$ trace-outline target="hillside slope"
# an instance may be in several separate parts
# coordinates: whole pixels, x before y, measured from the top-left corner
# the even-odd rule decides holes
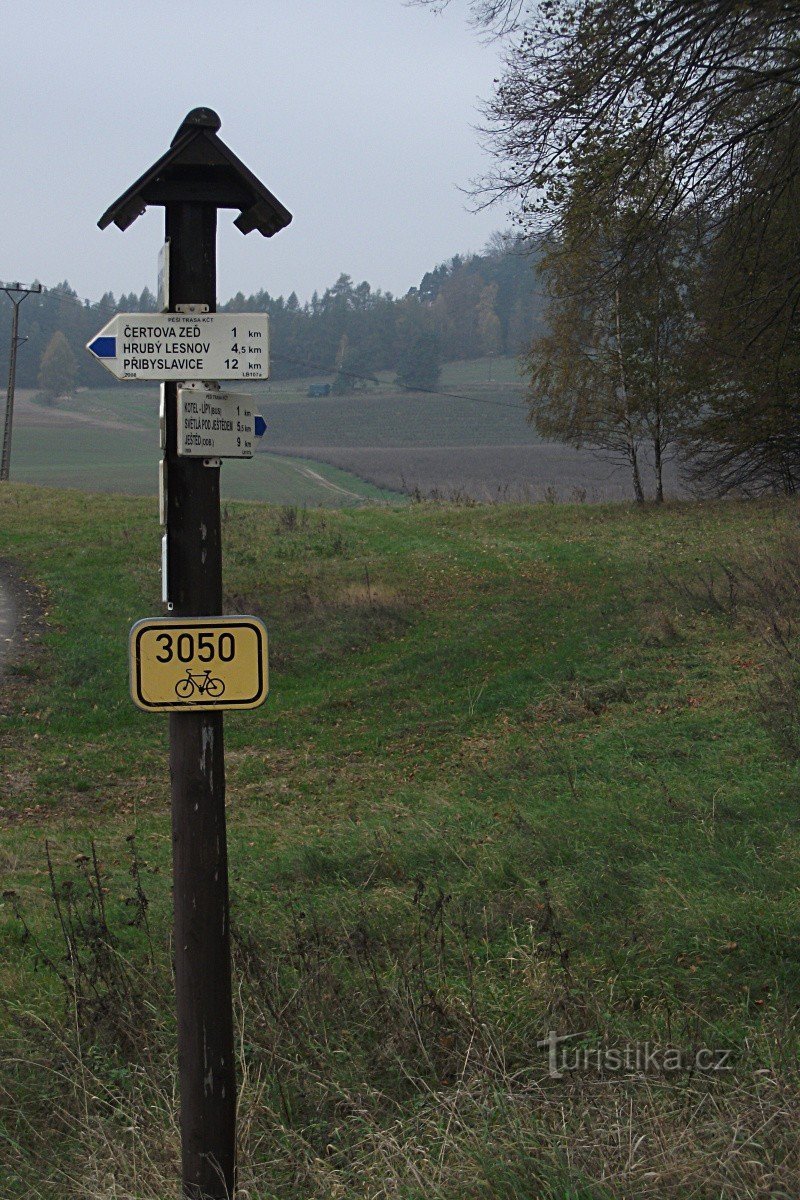
[[[796,504],[727,505],[410,507],[309,513],[230,504],[224,522],[226,606],[265,617],[271,635],[272,693],[264,709],[226,719],[229,817],[241,1050],[242,1184],[253,1197],[689,1197],[797,1195],[795,1012],[800,963],[796,892],[798,837],[796,762],[779,747],[792,737],[791,690],[761,632],[792,617],[795,591],[779,582],[798,565]],[[127,695],[126,636],[132,620],[158,612],[158,531],[150,501],[11,486],[0,491],[0,554],[39,586],[40,607],[2,692],[0,849],[4,865],[0,1096],[0,1165],[5,1195],[159,1197],[174,1187],[173,1045],[169,959],[169,835],[165,722],[134,710]],[[647,1043],[663,1052],[655,1073],[596,1056]],[[550,1074],[546,1042],[549,1030],[589,1056]],[[696,1068],[697,1049],[730,1053],[723,1071]],[[66,971],[61,913],[71,932],[72,971]],[[679,1070],[663,1066],[668,1046],[684,1055]],[[97,935],[98,881],[102,880],[104,925]]]

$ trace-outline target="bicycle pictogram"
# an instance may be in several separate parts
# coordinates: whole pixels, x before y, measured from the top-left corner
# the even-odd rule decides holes
[[[182,699],[188,699],[196,693],[206,695],[211,698],[222,697],[225,687],[223,680],[211,676],[209,668],[202,672],[193,672],[187,667],[187,678],[179,680],[175,686],[176,695]]]

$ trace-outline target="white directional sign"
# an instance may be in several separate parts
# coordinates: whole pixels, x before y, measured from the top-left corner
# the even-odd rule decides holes
[[[87,345],[87,349],[119,380],[180,380],[267,379],[269,371],[269,349],[268,316],[264,314],[209,313],[193,315],[137,313],[116,315]]]
[[[252,408],[252,398],[246,395],[200,388],[178,388],[178,454],[183,456],[243,458],[251,458],[253,454],[255,415]]]

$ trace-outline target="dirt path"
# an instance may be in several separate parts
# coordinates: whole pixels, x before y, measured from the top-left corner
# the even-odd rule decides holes
[[[332,482],[319,473],[308,467],[291,464],[301,474],[328,490],[337,493],[351,497],[363,502],[370,498],[354,492]]]
[[[4,575],[0,573],[0,674],[2,674],[4,664],[10,652],[14,642],[14,632],[16,624],[16,609],[10,585]]]

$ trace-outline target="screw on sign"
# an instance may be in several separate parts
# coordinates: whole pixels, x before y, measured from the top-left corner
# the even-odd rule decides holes
[[[214,390],[217,379],[264,379],[268,370],[268,327],[258,314],[216,314],[216,226],[218,208],[239,209],[234,224],[245,234],[255,230],[268,238],[288,225],[292,216],[219,138],[220,118],[208,108],[197,108],[184,119],[169,149],[105,212],[98,225],[127,229],[150,204],[165,207],[168,313],[120,314],[89,343],[90,352],[120,377],[162,380],[164,409],[164,459],[160,476],[166,534],[164,596],[169,617],[140,621],[131,632],[131,687],[138,706],[169,714],[173,850],[174,935],[183,1195],[194,1200],[229,1200],[235,1193],[235,1085],[230,960],[223,734],[223,709],[256,707],[267,695],[266,631],[255,618],[222,616],[221,532],[219,495],[220,453],[213,438],[231,433],[225,399],[218,400],[218,424],[200,446],[180,440],[178,384],[199,394]],[[235,431],[244,441],[263,432],[263,420],[254,418],[247,396],[238,398],[249,412],[245,429]],[[251,457],[252,445],[241,455],[233,440],[223,442],[231,457]]]

